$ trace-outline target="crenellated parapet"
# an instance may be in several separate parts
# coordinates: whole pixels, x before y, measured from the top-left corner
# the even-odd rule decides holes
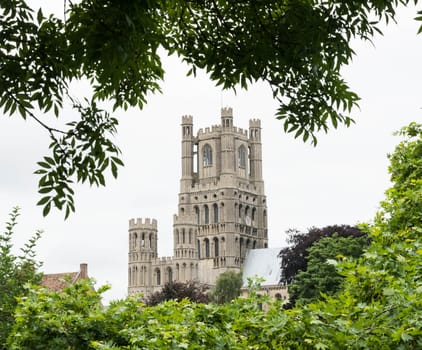
[[[192,125],[193,123],[193,117],[190,115],[183,115],[182,118],[182,124],[188,124]]]
[[[242,137],[247,138],[248,134],[248,131],[242,128],[233,127],[233,133],[238,136]]]
[[[149,218],[141,219],[143,218],[139,218],[135,219],[130,219],[129,222],[129,230],[137,229],[152,230],[157,230],[157,221],[158,220]]]
[[[249,137],[252,142],[256,144],[261,142],[261,121],[258,119],[251,119],[249,122]]]
[[[261,123],[260,119],[250,119],[249,122],[249,128],[261,128]]]
[[[173,225],[183,225],[187,224],[194,223],[195,219],[195,215],[194,214],[188,215],[179,216],[176,214],[174,214],[173,217]]]
[[[233,109],[230,107],[225,107],[221,108],[221,117],[233,117]]]
[[[212,128],[206,127],[205,129],[201,128],[198,131],[197,136],[199,139],[212,138],[216,138],[220,137],[222,129],[221,126],[216,125],[211,127]],[[240,137],[241,138],[247,138],[248,134],[248,130],[246,130],[242,128],[232,127],[230,131],[231,132],[236,136]]]
[[[215,125],[210,128],[211,127],[207,127],[204,129],[202,128],[198,130],[197,137],[202,139],[205,138],[218,138],[221,133],[221,126],[217,125]]]

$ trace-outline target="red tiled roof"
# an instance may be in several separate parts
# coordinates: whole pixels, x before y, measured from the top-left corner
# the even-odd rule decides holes
[[[78,280],[88,278],[87,268],[87,264],[83,263],[80,266],[80,271],[76,272],[61,273],[51,274],[44,274],[41,281],[41,285],[52,291],[60,291],[70,284],[77,282]]]
[[[68,287],[69,282],[73,284],[74,283],[79,279],[79,272],[68,272],[70,273],[65,273],[47,274],[43,275],[41,282],[41,285],[52,291],[59,291],[63,290],[67,285]]]

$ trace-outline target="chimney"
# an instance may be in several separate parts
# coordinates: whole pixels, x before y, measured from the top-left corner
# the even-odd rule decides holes
[[[88,278],[88,276],[87,269],[88,271],[87,263],[81,263],[80,266],[80,279],[84,279]]]

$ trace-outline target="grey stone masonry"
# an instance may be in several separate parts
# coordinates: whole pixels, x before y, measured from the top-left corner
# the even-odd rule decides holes
[[[261,124],[259,119],[250,119],[249,130],[233,127],[233,108],[221,108],[221,124],[199,130],[195,136],[193,132],[193,116],[182,116],[181,163],[182,161],[178,208],[173,220],[174,256],[162,258],[157,256],[157,221],[153,219],[131,219],[129,223],[128,294],[142,293],[146,296],[161,289],[166,282],[173,281],[187,282],[192,280],[212,286],[219,274],[228,270],[241,271],[247,250],[258,248],[267,248],[268,243],[267,224],[267,209],[262,170]]]

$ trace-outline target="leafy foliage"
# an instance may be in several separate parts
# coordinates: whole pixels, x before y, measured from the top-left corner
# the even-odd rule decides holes
[[[242,274],[243,273],[229,270],[218,276],[215,286],[211,292],[211,296],[212,300],[216,303],[222,304],[227,303],[238,297],[239,297],[241,288],[243,283],[242,278]]]
[[[117,177],[118,167],[124,164],[118,157],[120,150],[105,136],[109,131],[112,135],[116,131],[117,119],[109,117],[108,113],[98,109],[94,101],[91,106],[86,108],[77,105],[82,119],[78,122],[68,122],[70,129],[58,138],[54,137],[50,146],[54,157],[44,157],[43,161],[37,162],[40,167],[35,173],[41,175],[39,182],[39,191],[44,197],[36,204],[44,206],[43,215],[47,216],[53,204],[58,209],[65,207],[65,219],[69,216],[70,212],[75,210],[73,198],[74,191],[70,186],[70,179],[76,173],[77,182],[89,181],[90,185],[105,186],[104,171],[110,166],[113,177]]]
[[[182,282],[172,281],[174,282],[167,282],[163,287],[161,291],[156,292],[152,294],[146,298],[145,303],[150,306],[156,305],[165,301],[172,300],[180,301],[184,299],[188,299],[192,302],[201,303],[208,303],[208,297],[207,292],[208,288],[206,286],[192,281],[184,283]]]
[[[309,346],[324,348],[349,348],[372,349],[376,348],[391,349],[414,349],[422,346],[422,302],[420,298],[422,273],[420,267],[422,263],[421,235],[422,231],[422,125],[413,123],[401,130],[398,134],[405,137],[390,157],[390,170],[393,186],[386,193],[386,199],[381,204],[383,209],[375,218],[374,225],[370,227],[371,243],[366,251],[358,261],[349,261],[339,264],[340,272],[346,276],[344,291],[333,297],[328,297],[326,301],[309,305],[292,311],[292,315],[300,325],[301,331],[307,335],[305,340]]]
[[[339,291],[343,281],[343,276],[339,275],[336,270],[337,260],[341,260],[360,257],[364,249],[368,244],[368,240],[366,236],[350,237],[340,237],[336,234],[322,238],[314,243],[308,250],[306,270],[297,272],[293,283],[289,284],[289,306],[299,303],[308,303],[320,299],[322,295],[332,295]]]
[[[394,184],[386,193],[386,199],[382,203],[382,210],[376,217],[372,226],[368,227],[371,243],[359,260],[346,259],[338,263],[339,272],[345,277],[344,286],[338,293],[316,302],[298,306],[283,312],[280,302],[258,297],[254,292],[251,298],[238,298],[227,304],[209,304],[168,301],[149,307],[133,297],[115,302],[106,308],[100,304],[102,290],[95,291],[89,281],[81,281],[56,294],[39,287],[29,290],[27,296],[21,298],[15,316],[16,321],[8,340],[8,349],[16,350],[35,349],[174,349],[345,349],[417,349],[422,347],[422,268],[422,125],[411,124],[399,133],[407,138],[400,143],[390,158],[391,162],[390,170]],[[268,303],[268,311],[261,311],[257,305],[262,302]],[[317,244],[333,241],[334,237],[326,237]]]
[[[274,98],[281,104],[275,117],[283,121],[284,130],[315,144],[317,132],[352,124],[351,111],[360,98],[349,89],[341,74],[341,68],[351,62],[353,54],[349,41],[354,38],[370,40],[378,30],[377,23],[394,19],[396,7],[400,4],[407,4],[410,0],[378,1],[245,1],[209,0],[205,1],[159,0],[144,1],[84,0],[76,2],[64,1],[64,20],[54,15],[45,16],[41,9],[35,13],[24,0],[9,0],[0,3],[0,23],[2,30],[0,44],[0,107],[4,114],[19,114],[24,118],[31,118],[47,130],[51,139],[51,154],[38,163],[40,202],[45,216],[54,207],[65,210],[65,218],[74,210],[72,182],[84,182],[103,186],[108,168],[115,177],[121,163],[119,150],[112,140],[118,120],[97,106],[99,102],[109,100],[113,101],[113,110],[135,106],[143,107],[149,93],[159,92],[164,73],[158,51],[162,47],[168,54],[178,54],[191,67],[188,74],[195,74],[197,69],[205,69],[216,83],[226,89],[246,88],[256,81],[263,80],[271,86]],[[75,120],[58,129],[48,126],[42,115],[51,111],[58,117],[62,115],[62,105],[69,100],[75,111]],[[70,82],[87,79],[91,85],[92,94],[82,104],[73,97]]]
[[[265,301],[275,306],[266,313],[257,308],[258,298],[239,298],[232,302],[224,305],[196,303],[184,299],[180,302],[173,300],[164,302],[154,306],[147,306],[136,298],[129,297],[124,300],[113,302],[107,307],[100,305],[101,294],[106,288],[96,291],[92,287],[92,282],[83,279],[59,292],[52,292],[42,288],[33,288],[27,297],[21,299],[16,315],[16,322],[8,344],[10,350],[42,349],[157,349],[271,349],[281,344],[275,335],[278,329],[276,325],[282,325],[287,318],[280,312],[278,301]]]
[[[17,223],[17,219],[19,215],[19,210],[16,206],[11,212],[9,221],[6,224],[6,228],[3,234],[0,234],[0,349],[7,349],[6,344],[6,340],[15,321],[14,312],[17,305],[17,298],[26,294],[27,290],[23,287],[27,283],[39,283],[41,276],[37,271],[41,264],[35,260],[35,246],[42,232],[38,231],[21,249],[22,255],[18,256],[13,255],[12,249],[13,247],[12,241],[13,231]]]
[[[273,95],[281,104],[276,117],[284,122],[284,131],[295,133],[295,137],[302,135],[305,141],[310,137],[316,143],[315,131],[327,130],[330,123],[335,129],[340,122],[348,126],[352,121],[348,114],[359,99],[355,93],[351,92],[340,75],[339,67],[350,62],[353,52],[348,43],[351,36],[366,37],[372,36],[374,29],[369,23],[366,13],[373,4],[365,8],[363,3],[345,4],[339,1],[321,2],[293,1],[253,1],[239,2],[235,5],[230,1],[205,1],[203,2],[182,2],[183,6],[174,13],[174,22],[178,18],[182,25],[173,26],[174,50],[193,66],[193,72],[198,68],[204,68],[209,72],[212,79],[225,88],[235,88],[238,84],[246,89],[250,83],[260,80],[267,82],[272,87]],[[360,22],[357,28],[352,27],[355,22]]]
[[[107,332],[112,330],[104,318],[104,311],[101,301],[101,293],[108,289],[108,287],[101,288],[98,292],[94,290],[92,281],[85,280],[74,284],[70,284],[60,292],[50,291],[43,287],[34,287],[28,291],[28,295],[20,299],[20,303],[15,315],[14,331],[9,338],[9,349],[91,349],[91,341],[105,336]]]
[[[351,238],[367,237],[367,234],[359,229],[358,227],[346,225],[333,225],[320,228],[313,227],[307,230],[309,231],[303,233],[295,229],[291,229],[286,232],[289,234],[288,243],[291,245],[282,249],[280,253],[282,260],[281,265],[282,273],[281,282],[288,284],[294,282],[297,274],[301,271],[307,271],[309,250],[316,242],[325,237],[329,237],[336,235],[339,237],[353,237]]]

